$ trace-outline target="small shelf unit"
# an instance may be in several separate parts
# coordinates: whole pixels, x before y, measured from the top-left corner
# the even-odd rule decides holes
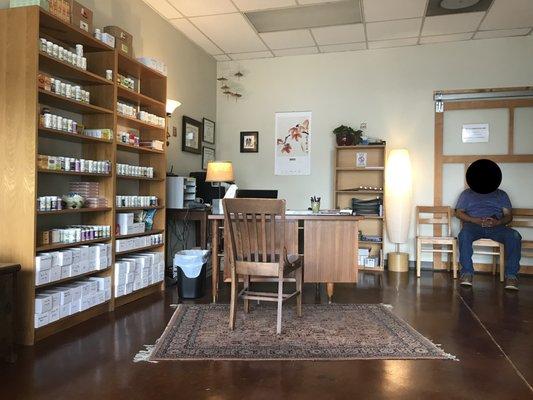
[[[385,181],[384,177],[386,154],[386,145],[358,145],[354,146],[336,146],[334,160],[334,198],[335,208],[352,208],[352,198],[356,197],[363,200],[367,200],[378,197],[383,199],[385,188]],[[359,249],[370,249],[370,256],[378,256],[380,261],[378,267],[367,267],[359,264],[359,271],[369,271],[380,272],[384,271],[383,241],[385,234],[385,220],[383,216],[377,215],[366,215],[364,220],[359,221],[359,229],[363,235],[381,236],[382,242],[359,240]],[[366,153],[367,167],[356,167],[356,161],[357,153]],[[383,190],[359,189],[359,187],[383,188]]]
[[[0,54],[9,54],[0,65],[0,76],[5,84],[0,94],[0,103],[5,105],[0,111],[0,143],[10,143],[10,148],[0,158],[0,205],[0,217],[4,226],[10,228],[0,230],[0,260],[14,260],[21,264],[22,269],[18,283],[18,301],[17,342],[26,345],[32,345],[39,340],[151,293],[164,290],[164,283],[160,282],[117,301],[114,296],[114,267],[117,254],[115,244],[117,238],[130,237],[117,235],[114,231],[117,212],[132,212],[146,208],[116,209],[115,200],[116,193],[121,193],[122,185],[129,185],[127,194],[157,197],[163,205],[165,197],[166,152],[124,145],[115,139],[120,128],[138,128],[141,141],[158,140],[165,142],[167,129],[117,114],[117,101],[124,98],[144,110],[165,118],[165,109],[167,81],[166,77],[97,40],[92,35],[65,22],[37,6],[0,9]],[[66,317],[36,329],[34,324],[35,298],[39,291],[89,276],[111,277],[112,285],[111,299],[81,312]],[[112,247],[112,258],[110,267],[36,286],[35,258],[39,253],[56,251],[96,243],[110,243]],[[69,182],[86,181],[99,182],[99,194],[107,199],[108,207],[42,212],[36,208],[36,197],[68,192]],[[106,225],[111,227],[111,236],[74,243],[40,244],[40,232],[45,229],[60,228],[74,224]],[[112,163],[111,173],[105,174],[40,169],[37,164],[38,154],[83,158],[90,160],[108,160]],[[108,140],[43,127],[39,123],[40,112],[43,107],[51,108],[55,114],[67,116],[89,129],[112,129],[114,138]],[[90,93],[90,103],[78,101],[39,88],[37,76],[39,72],[80,85]],[[42,37],[62,46],[72,48],[79,44],[84,45],[84,55],[87,59],[87,71],[55,58],[39,49],[39,42]],[[115,163],[131,162],[131,157],[138,157],[138,165],[154,167],[157,178],[150,179],[117,177]],[[106,80],[106,69],[137,78],[141,85],[138,93],[119,87],[115,80]],[[134,237],[165,232],[165,206],[158,206],[152,230]],[[165,244],[142,249],[165,252]],[[126,161],[122,149],[130,152]]]

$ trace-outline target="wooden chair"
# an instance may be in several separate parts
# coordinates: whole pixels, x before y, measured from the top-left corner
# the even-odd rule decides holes
[[[225,227],[228,231],[230,240],[229,262],[231,269],[231,282],[230,327],[233,331],[235,325],[237,297],[243,297],[245,313],[249,312],[249,300],[277,302],[277,334],[281,333],[282,303],[296,296],[297,302],[297,314],[301,317],[302,273],[302,261],[298,255],[288,255],[285,244],[285,201],[268,199],[224,199],[223,204],[225,223]],[[262,277],[261,281],[277,282],[278,286],[277,293],[251,291],[250,279],[252,277]],[[296,281],[296,290],[288,295],[283,293],[283,281]],[[239,274],[243,276],[244,288],[237,294]],[[294,278],[288,278],[294,271]]]
[[[529,209],[521,208],[523,209],[516,208],[512,210],[513,220],[510,225],[511,227],[518,228],[533,228],[533,209]],[[528,240],[522,239],[522,256],[529,258],[533,258],[533,240]]]
[[[444,253],[451,254],[453,270],[453,278],[457,279],[457,239],[451,235],[451,219],[452,211],[450,207],[444,206],[417,206],[416,211],[417,232],[416,243],[417,254],[416,261],[417,277],[420,277],[421,265],[421,255],[423,252],[436,253]],[[445,225],[448,227],[444,232],[444,236],[420,236],[420,225]],[[434,245],[447,246],[451,246],[451,249],[445,248],[435,249]],[[429,217],[422,218],[420,214],[429,215]],[[423,245],[431,245],[431,248],[423,248]]]
[[[505,262],[505,246],[501,243],[494,241],[490,239],[480,239],[473,242],[473,255],[490,255],[492,258],[492,274],[496,275],[497,265],[499,265],[499,269],[500,281],[503,282],[504,280]]]

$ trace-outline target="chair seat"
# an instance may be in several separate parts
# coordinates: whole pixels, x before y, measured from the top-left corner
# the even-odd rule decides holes
[[[500,243],[490,239],[480,239],[472,243],[475,246],[483,246],[494,247],[498,247],[502,244]]]

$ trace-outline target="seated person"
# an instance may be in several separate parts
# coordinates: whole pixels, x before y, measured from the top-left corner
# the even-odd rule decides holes
[[[456,206],[456,215],[463,223],[463,227],[458,236],[461,268],[461,286],[472,286],[474,272],[472,258],[473,250],[472,245],[474,241],[484,238],[505,244],[505,289],[518,290],[517,275],[520,267],[521,249],[521,236],[517,231],[506,226],[512,221],[511,211],[512,207],[509,197],[505,191],[498,189],[501,178],[501,172],[496,164],[488,160],[478,160],[470,166],[467,175],[467,181],[470,187],[461,193]],[[500,173],[499,178],[490,184],[475,185],[468,176],[472,169],[480,161],[488,161],[493,164],[492,170],[495,166]],[[479,175],[474,173],[470,175]]]

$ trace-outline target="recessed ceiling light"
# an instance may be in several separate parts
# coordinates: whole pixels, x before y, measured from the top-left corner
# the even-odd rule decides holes
[[[336,2],[269,10],[249,12],[244,13],[258,33],[274,32],[339,25],[353,24],[362,22],[360,0],[345,0]]]
[[[428,6],[426,12],[426,16],[432,16],[456,14],[462,13],[487,11],[494,0],[429,0]]]
[[[467,8],[473,6],[478,3],[479,3],[480,0],[442,0],[440,4],[442,8],[450,10],[455,10]]]

